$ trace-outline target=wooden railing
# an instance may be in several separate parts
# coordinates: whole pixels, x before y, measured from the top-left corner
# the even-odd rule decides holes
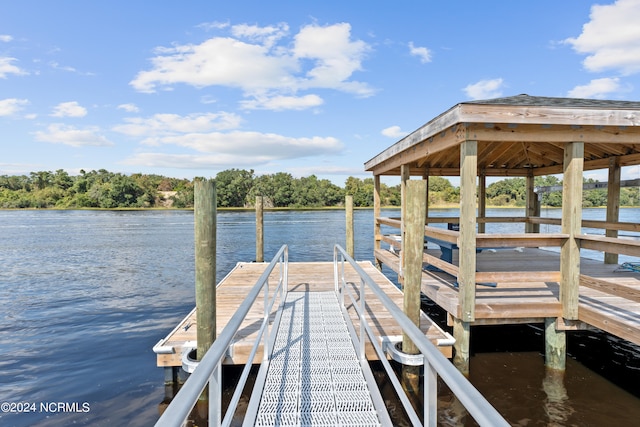
[[[476,245],[477,249],[494,248],[531,247],[561,247],[568,238],[568,234],[559,233],[541,234],[536,233],[514,234],[493,234],[479,233],[476,237]],[[576,235],[580,248],[604,252],[640,257],[640,241],[592,235]],[[560,282],[560,271],[510,271],[508,272],[476,272],[476,283],[499,282],[524,282],[529,281]],[[640,291],[626,286],[584,275],[580,275],[580,284],[613,295],[640,302]],[[425,235],[428,239],[434,239],[458,245],[459,232],[425,225]],[[612,223],[603,221],[583,220],[582,226],[592,228],[602,228],[629,231],[640,231],[640,224],[632,223]],[[459,267],[430,254],[424,253],[423,258],[424,262],[455,277],[459,275]],[[380,240],[397,249],[401,248],[399,235],[381,235]],[[396,218],[388,218],[382,217],[377,219],[379,224],[397,228],[401,228],[401,221]],[[560,225],[560,219],[552,218],[529,218],[531,223],[543,224],[547,223]],[[456,222],[459,218],[451,217],[428,218],[434,222]],[[500,222],[497,220],[506,220],[506,222],[518,222],[523,218],[490,218],[491,222]]]

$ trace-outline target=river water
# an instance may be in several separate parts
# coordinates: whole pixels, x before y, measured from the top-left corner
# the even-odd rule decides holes
[[[183,211],[84,211],[23,210],[0,212],[0,417],[1,426],[117,425],[148,426],[154,423],[165,395],[163,370],[156,367],[152,346],[167,334],[194,306],[194,275],[193,212]],[[568,335],[570,356],[565,381],[556,381],[545,376],[542,357],[543,347],[542,329],[535,325],[520,327],[495,327],[473,328],[472,336],[471,380],[514,425],[527,426],[552,425],[634,425],[640,418],[640,348],[608,335],[582,332]],[[291,261],[330,261],[334,243],[344,244],[344,211],[265,212],[265,259],[269,259],[283,243],[289,244]],[[218,281],[239,261],[252,261],[255,256],[255,218],[253,212],[218,212]],[[372,261],[373,217],[371,209],[355,211],[356,259]],[[445,393],[441,398],[442,418],[452,425],[465,422]],[[621,209],[621,221],[638,221],[640,209]],[[487,231],[518,232],[521,226],[490,224]],[[522,210],[488,210],[488,215],[523,216]],[[586,218],[604,219],[604,210],[585,210]],[[426,300],[424,306],[437,318],[443,315]],[[433,211],[432,215],[455,216],[456,211]],[[558,210],[549,210],[542,215],[559,216]],[[397,216],[398,211],[387,211],[384,215]]]

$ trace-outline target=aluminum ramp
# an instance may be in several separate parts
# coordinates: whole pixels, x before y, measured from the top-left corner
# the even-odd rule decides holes
[[[335,292],[289,292],[282,309],[279,325],[261,395],[254,392],[247,413],[248,422],[257,426],[378,426],[391,424],[389,417],[366,360],[361,363],[355,350],[351,336],[353,326],[346,323]],[[259,398],[259,405],[253,421],[250,413],[255,398]],[[256,382],[255,388],[261,386]]]

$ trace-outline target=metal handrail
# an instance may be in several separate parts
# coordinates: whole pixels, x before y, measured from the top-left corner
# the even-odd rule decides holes
[[[345,302],[346,291],[359,318],[360,328],[359,346],[360,358],[364,357],[364,331],[369,336],[369,340],[376,351],[413,425],[423,425],[416,413],[385,355],[381,345],[377,342],[377,338],[367,321],[366,314],[365,285],[372,291],[423,355],[424,363],[424,425],[437,426],[437,380],[438,374],[460,402],[480,426],[489,426],[493,427],[510,425],[500,414],[469,381],[465,376],[461,374],[425,335],[387,295],[341,246],[334,245],[334,272],[335,288],[339,295],[343,311],[348,318]],[[352,292],[345,278],[345,260],[353,268],[360,278],[360,294],[358,299]]]
[[[209,426],[230,425],[260,342],[263,337],[263,361],[268,355],[270,337],[269,330],[269,319],[272,307],[279,293],[280,305],[286,299],[288,276],[288,245],[283,245],[274,257],[238,309],[204,356],[188,379],[166,409],[155,425],[159,427],[171,427],[183,425],[205,388],[209,383]],[[249,358],[242,373],[224,418],[221,423],[221,364],[235,336],[246,316],[262,290],[264,294],[264,317]],[[269,300],[269,276],[278,264],[279,268],[279,281]],[[272,329],[277,327],[274,322]]]

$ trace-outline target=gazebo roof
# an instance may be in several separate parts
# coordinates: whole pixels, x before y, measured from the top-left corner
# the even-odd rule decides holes
[[[566,98],[539,97],[522,94],[516,96],[460,103],[430,121],[365,163],[365,169],[377,175],[399,175],[401,165],[409,165],[412,175],[455,176],[459,174],[460,160],[460,144],[466,140],[478,141],[478,171],[490,176],[525,176],[532,172],[535,176],[561,173],[563,168],[564,143],[580,141],[584,143],[584,170],[608,168],[611,158],[619,157],[619,166],[640,165],[640,102]]]

